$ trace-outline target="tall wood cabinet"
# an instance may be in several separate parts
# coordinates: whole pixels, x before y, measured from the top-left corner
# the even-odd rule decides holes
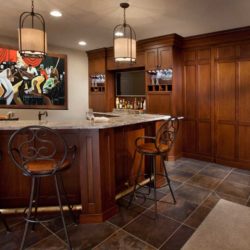
[[[184,89],[183,93],[184,107],[184,131],[183,149],[187,156],[193,157],[198,155],[207,160],[211,160],[213,156],[213,151],[212,138],[213,134],[212,127],[213,116],[212,99],[211,70],[211,48],[203,48],[201,49],[192,49],[184,51],[184,66],[183,70],[184,74]]]
[[[216,154],[215,154],[217,161],[222,162],[229,163],[233,161],[236,166],[244,166],[249,168],[250,160],[250,142],[250,69],[250,42],[241,44],[216,47],[215,52],[215,126]]]
[[[184,156],[208,160],[241,168],[250,168],[250,114],[250,45],[250,30],[244,32],[240,31],[230,32],[222,34],[215,34],[208,37],[200,37],[192,41],[191,48],[184,49],[184,65],[183,69],[184,83],[183,100],[184,98],[184,116],[185,118],[183,130],[183,150]],[[207,46],[203,45],[207,42]]]

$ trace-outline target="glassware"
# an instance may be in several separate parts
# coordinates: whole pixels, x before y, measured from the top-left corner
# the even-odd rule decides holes
[[[92,121],[94,121],[94,116],[93,109],[89,109],[86,113],[86,119]]]

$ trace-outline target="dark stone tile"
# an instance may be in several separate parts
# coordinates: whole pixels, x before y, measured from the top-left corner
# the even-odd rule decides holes
[[[155,247],[159,248],[163,243],[180,225],[180,224],[170,219],[165,217],[160,214],[155,218],[154,213],[149,210],[145,213],[144,213],[125,227],[124,230],[147,242]]]
[[[87,249],[91,249],[108,237],[118,229],[117,227],[107,222],[103,223],[97,224],[81,224],[77,226],[73,225],[68,228],[68,231],[71,242],[73,249],[77,249],[82,250]],[[65,239],[64,232],[62,229],[61,231],[57,233],[63,240]]]
[[[227,166],[215,163],[210,163],[205,167],[209,168],[212,167],[223,170],[228,171],[228,172],[232,170],[232,168]]]
[[[110,238],[106,240],[101,244],[94,248],[93,250],[129,250],[133,249],[142,250],[151,250],[155,249],[155,248],[143,242],[124,231],[122,229],[121,231],[115,232]]]
[[[185,172],[178,169],[176,169],[168,172],[169,176],[170,179],[176,181],[183,182],[191,178],[194,174],[195,173]]]
[[[217,187],[221,180],[221,179],[216,178],[214,177],[198,174],[194,176],[189,180],[186,182],[189,184],[201,187],[208,189],[213,190]]]
[[[173,179],[170,183],[171,186],[173,191],[177,190],[182,184],[181,182],[173,181]],[[170,190],[168,185],[167,185],[163,187],[161,187],[157,189],[158,191],[163,193],[166,194],[170,193]]]
[[[230,168],[228,169],[222,168],[212,165],[208,165],[207,167],[200,171],[202,172],[198,173],[200,174],[213,177],[217,178],[222,179],[229,173],[231,169]]]
[[[204,206],[212,209],[217,203],[221,198],[220,195],[214,192],[212,192],[208,197],[202,204],[202,206]]]
[[[153,197],[154,199],[154,192],[152,187],[148,196],[148,188],[141,188],[138,192],[137,190],[135,197],[133,199],[132,203],[135,204],[136,204],[145,208],[148,208],[154,204]],[[156,197],[157,201],[158,200],[162,199],[165,195],[164,193],[157,190]],[[130,194],[125,197],[126,200],[130,200],[130,196],[133,194]]]
[[[17,224],[25,222],[24,221],[23,215],[14,214],[12,215],[4,215],[4,217],[10,229],[13,228],[11,227]],[[0,232],[3,231],[7,230],[6,229],[4,225],[0,219]]]
[[[245,185],[235,183],[231,182],[224,181],[222,184],[220,184],[216,190],[216,192],[222,193],[244,199],[248,199],[248,198],[250,194],[250,187]]]
[[[56,237],[53,235],[51,236],[46,238],[40,241],[36,244],[29,247],[27,250],[36,250],[40,249],[53,250],[66,250],[68,249],[66,245],[65,244],[67,243],[64,243]]]
[[[127,201],[123,199],[119,201],[119,212],[107,221],[119,227],[123,227],[125,225],[141,213],[146,209],[135,204],[130,204],[132,205],[128,207],[128,201]]]
[[[211,191],[206,190],[202,188],[196,187],[189,185],[185,184],[180,187],[180,188],[175,191],[176,200],[178,201],[179,197],[180,199],[184,199],[190,201],[199,205],[200,203],[206,199],[210,192]]]
[[[15,226],[11,227],[12,231],[13,232],[7,233],[3,230],[0,234],[0,249],[2,250],[19,249],[20,247],[21,240],[23,235],[24,227],[24,222],[22,223],[16,224]],[[38,224],[35,229],[35,231],[32,231],[30,226],[25,242],[25,247],[28,247],[38,242],[44,238],[52,234],[48,231],[42,226]]]
[[[231,182],[237,183],[250,186],[250,175],[238,173],[237,172],[233,172],[224,180]]]
[[[233,172],[235,173],[239,173],[243,174],[250,175],[250,170],[242,169],[235,168],[234,170],[233,168]]]
[[[194,228],[197,228],[206,217],[209,213],[211,210],[212,209],[205,207],[201,206],[196,210],[195,210],[193,214],[184,222],[185,224]]]
[[[194,230],[184,225],[182,225],[174,234],[160,249],[161,250],[180,250],[182,247],[190,237],[191,237],[194,232]]]
[[[182,171],[195,174],[196,173],[205,167],[205,164],[204,163],[200,164],[195,163],[191,162],[184,162],[180,164],[177,167],[177,169]]]
[[[160,213],[178,221],[182,222],[197,208],[197,204],[192,203],[183,199],[178,199],[176,204],[170,204],[169,201],[170,197],[166,197],[168,198],[161,200],[166,202],[159,202],[157,203],[158,207],[158,213]],[[151,207],[152,211],[153,211],[154,207]],[[164,203],[167,202],[169,203]]]

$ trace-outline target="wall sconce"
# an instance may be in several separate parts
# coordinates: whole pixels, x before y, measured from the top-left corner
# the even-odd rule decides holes
[[[128,24],[126,22],[126,17],[125,12],[129,5],[128,3],[122,3],[121,2],[120,7],[124,9],[124,20],[123,24],[120,24],[115,27],[113,33],[114,56],[115,61],[118,62],[126,62],[135,63],[136,61],[136,36],[135,32],[132,27]]]
[[[34,1],[32,0],[32,8],[31,12],[23,12],[20,16],[19,21],[18,38],[19,48],[19,52],[22,56],[27,57],[43,58],[46,55],[47,51],[47,37],[45,29],[45,22],[43,17],[39,13],[35,13],[34,10]],[[24,27],[24,25],[28,19],[31,21],[31,27]],[[35,20],[40,23],[40,25],[42,29],[39,29],[35,28]]]

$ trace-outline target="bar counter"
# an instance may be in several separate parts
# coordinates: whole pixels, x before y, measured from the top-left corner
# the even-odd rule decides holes
[[[80,223],[94,223],[103,221],[114,215],[117,211],[117,207],[115,199],[116,195],[127,188],[131,184],[129,180],[135,175],[136,167],[132,169],[132,160],[135,148],[134,143],[136,137],[146,135],[155,135],[157,123],[169,118],[169,116],[144,114],[127,114],[117,115],[114,117],[109,117],[109,120],[104,122],[95,122],[86,120],[66,121],[37,121],[33,120],[5,121],[0,121],[0,149],[2,153],[0,160],[0,200],[1,208],[18,208],[27,206],[30,189],[30,178],[23,176],[20,170],[14,166],[9,157],[7,147],[10,135],[17,129],[31,125],[42,125],[58,130],[66,140],[69,145],[76,145],[78,149],[76,158],[70,169],[63,173],[64,183],[71,203],[82,205],[82,210],[80,216]],[[56,205],[55,193],[53,183],[49,178],[44,178],[41,185],[41,205],[45,206]],[[135,163],[140,159],[136,158]]]

